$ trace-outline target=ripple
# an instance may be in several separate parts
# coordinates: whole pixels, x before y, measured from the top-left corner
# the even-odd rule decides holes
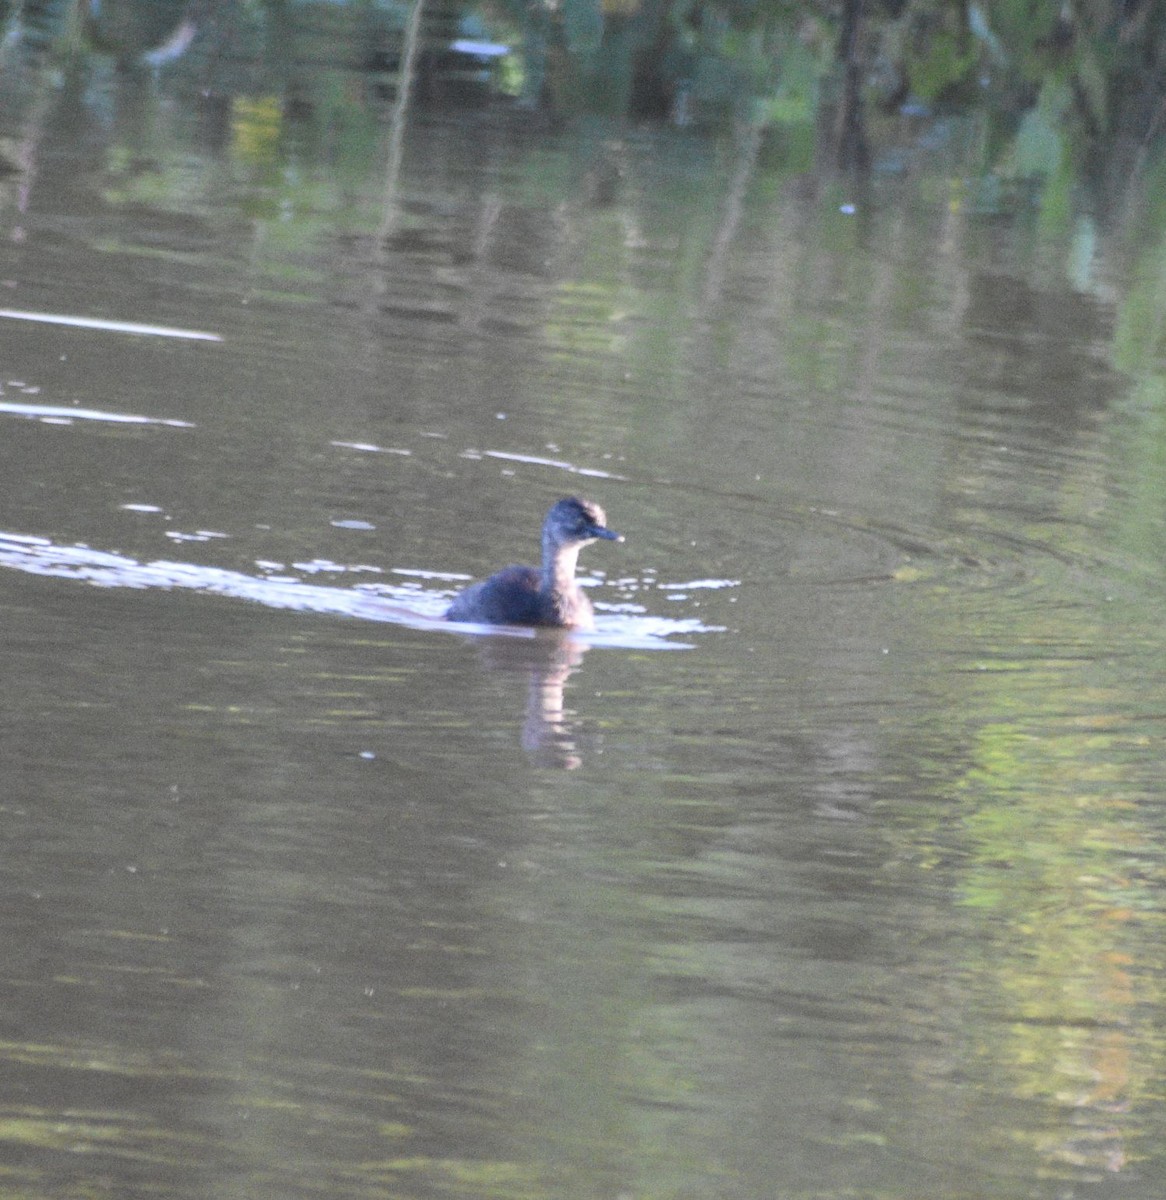
[[[383,447],[373,443],[332,440],[330,444],[334,447],[354,450],[365,453],[372,453],[389,454],[401,456],[412,456],[412,451],[406,448],[390,447]]]
[[[183,428],[194,428],[192,423],[180,420],[64,406],[31,404],[0,400],[0,412],[37,420],[47,423],[71,423],[76,420],[83,420],[116,423],[155,425]]]
[[[492,450],[481,451],[482,456],[505,461],[509,461],[528,465],[543,466],[583,476],[621,481],[626,481],[626,476],[596,468],[581,467],[566,461],[533,455]]]
[[[916,527],[819,508],[808,508],[777,515],[773,521],[778,530],[767,548],[792,582],[812,586],[861,585],[879,581],[946,580],[973,588],[1017,588],[1039,586],[1069,570],[1088,575],[1135,571],[1136,564],[1125,562],[1117,550],[1099,551],[1097,532],[1078,523],[1010,509],[990,512],[975,509],[947,529]],[[698,583],[671,585],[693,589]]]
[[[41,313],[18,310],[0,309],[0,318],[26,322],[43,323],[99,331],[120,333],[138,336],[151,336],[200,341],[223,342],[223,337],[217,333],[164,326],[65,314]]]
[[[147,562],[80,544],[61,545],[37,536],[0,532],[0,565],[34,575],[68,579],[103,588],[187,590],[253,602],[269,607],[387,622],[419,629],[510,637],[537,637],[549,632],[526,628],[466,625],[443,620],[449,593],[426,590],[417,583],[398,585],[380,582],[341,588],[309,583],[288,575],[255,576],[219,568],[163,560]],[[692,620],[672,620],[644,615],[604,614],[597,618],[595,631],[571,635],[589,644],[614,648],[679,649],[682,644],[665,640],[673,636],[715,631]],[[292,566],[308,574],[362,572],[380,569],[314,560]],[[281,569],[279,564],[264,563],[261,568]]]

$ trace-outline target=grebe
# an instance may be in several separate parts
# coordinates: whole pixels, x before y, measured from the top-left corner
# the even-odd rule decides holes
[[[559,500],[548,512],[542,528],[542,569],[513,564],[458,594],[445,615],[452,621],[510,625],[525,625],[589,629],[593,626],[593,605],[575,579],[576,564],[581,548],[599,538],[622,542],[623,536],[607,528],[604,510],[592,501],[572,497]]]

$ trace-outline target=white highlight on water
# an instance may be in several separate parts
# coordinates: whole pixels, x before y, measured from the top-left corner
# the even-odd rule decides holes
[[[39,313],[20,310],[0,309],[0,318],[59,325],[93,330],[122,333],[141,336],[156,336],[180,339],[219,342],[224,340],[222,336],[212,332],[189,330],[156,325],[61,314]]]
[[[194,428],[192,423],[180,420],[62,406],[26,404],[16,402],[0,401],[0,412],[40,420],[46,423],[66,423],[75,420],[90,420],[116,423],[160,425],[181,428]]]

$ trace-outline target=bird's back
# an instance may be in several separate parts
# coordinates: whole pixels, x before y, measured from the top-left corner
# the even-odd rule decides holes
[[[542,589],[542,575],[535,567],[520,565],[509,565],[483,581],[469,587],[455,598],[446,614],[449,620],[474,623],[552,626],[557,627],[590,627],[593,619],[592,605],[579,587],[575,585],[570,594],[548,593]]]
[[[536,568],[514,564],[504,568],[485,580],[471,586],[457,596],[448,610],[447,618],[456,621],[496,624],[539,624],[541,574]]]

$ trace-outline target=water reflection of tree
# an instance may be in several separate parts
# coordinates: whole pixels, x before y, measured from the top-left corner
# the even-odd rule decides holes
[[[1154,895],[1161,874],[1129,793],[1138,786],[1122,765],[1126,738],[1119,727],[1047,729],[1035,737],[1016,723],[985,727],[976,743],[973,765],[964,782],[969,850],[962,901],[982,912],[997,914],[1000,936],[989,940],[975,969],[996,979],[1000,1043],[980,1051],[1009,1066],[1017,1094],[1072,1108],[1074,1121],[1033,1148],[1052,1165],[1073,1164],[1120,1172],[1137,1156],[1137,1132],[1163,1069],[1163,1047],[1152,1021],[1162,1002],[1161,986],[1145,959],[1146,920],[1160,907]]]
[[[904,111],[939,138],[952,114],[977,112],[982,123],[975,204],[994,208],[1035,201],[1051,220],[1063,215],[1078,187],[1090,183],[1110,204],[1128,178],[1153,171],[1166,118],[1166,7],[1143,0],[1118,6],[989,0],[977,6],[934,0],[792,4],[787,1],[567,0],[553,7],[524,0],[498,0],[488,34],[512,46],[507,77],[527,102],[567,118],[586,112],[713,127],[753,125],[771,140],[803,140],[808,130],[833,142],[831,158],[847,169],[862,169],[900,135]],[[304,67],[361,70],[390,59],[399,66],[407,43],[420,30],[420,53],[432,55],[467,23],[470,5],[438,0],[425,4],[299,3],[270,0],[245,7],[208,0],[122,0],[115,5],[76,0],[68,5],[9,5],[2,46],[47,62],[110,58],[123,70],[152,70],[216,96],[286,86],[289,108],[314,103]],[[444,99],[440,88],[424,100]]]

